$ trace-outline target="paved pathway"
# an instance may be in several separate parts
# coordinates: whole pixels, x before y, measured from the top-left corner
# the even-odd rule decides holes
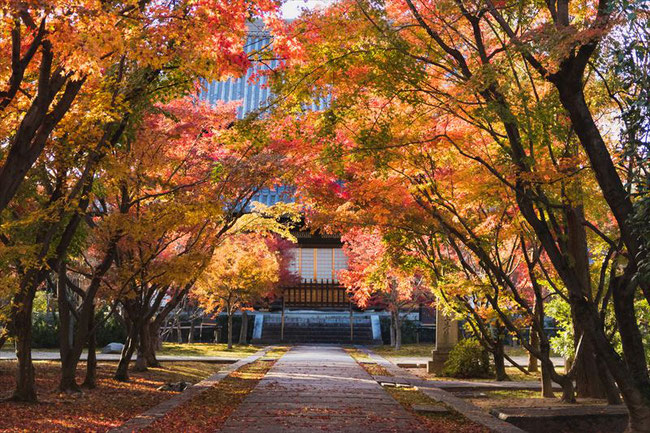
[[[408,412],[391,397],[350,356],[338,346],[297,346],[281,358],[224,424],[220,433],[310,433],[324,431],[347,433],[381,433],[396,432],[423,433],[422,428],[412,414]]]

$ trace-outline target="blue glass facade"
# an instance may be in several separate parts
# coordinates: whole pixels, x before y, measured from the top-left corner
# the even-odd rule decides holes
[[[244,76],[237,78],[231,78],[221,81],[204,82],[202,91],[198,95],[200,100],[211,103],[237,101],[241,103],[238,109],[238,118],[242,118],[254,111],[264,108],[272,96],[265,76],[258,74],[266,69],[272,69],[277,65],[277,61],[272,60],[267,63],[255,61]],[[252,200],[269,206],[279,202],[293,202],[293,190],[288,187],[283,186],[270,189],[262,189]],[[245,50],[250,55],[267,50],[272,42],[268,33],[260,30],[255,24],[251,24]]]
[[[271,95],[270,90],[266,85],[267,82],[266,77],[258,77],[254,83],[252,77],[265,69],[276,67],[277,62],[273,60],[266,64],[259,62],[254,62],[252,66],[243,77],[235,78],[230,78],[224,81],[205,82],[202,90],[199,95],[199,99],[214,104],[220,101],[227,102],[236,101],[240,101],[241,105],[238,109],[238,117],[242,118],[248,114],[262,107],[269,100]],[[259,31],[250,31],[245,50],[245,51],[250,54],[265,50],[271,43],[270,37],[267,33]]]

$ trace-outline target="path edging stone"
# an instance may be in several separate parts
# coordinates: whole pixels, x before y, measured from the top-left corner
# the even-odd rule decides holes
[[[233,372],[240,368],[257,360],[263,356],[270,350],[270,346],[267,346],[257,352],[230,365],[201,381],[189,387],[184,391],[162,402],[150,409],[130,419],[123,424],[108,431],[108,433],[131,433],[150,426],[153,422],[162,417],[172,410],[183,404],[196,396],[201,394],[217,384]]]
[[[497,418],[484,411],[480,408],[448,392],[427,383],[422,379],[390,362],[365,346],[355,346],[374,361],[395,376],[399,381],[408,383],[416,387],[426,395],[436,401],[444,403],[470,420],[487,428],[494,433],[526,433],[525,431],[511,424]]]

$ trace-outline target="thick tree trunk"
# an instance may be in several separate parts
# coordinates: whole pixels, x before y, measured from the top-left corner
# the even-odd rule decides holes
[[[65,393],[79,393],[81,390],[79,386],[76,381],[76,372],[78,363],[76,359],[69,354],[66,356],[61,358],[61,374],[58,388],[60,392]]]
[[[582,71],[574,70],[576,58],[568,60],[562,65],[561,69],[551,80],[557,87],[561,103],[569,114],[573,128],[590,161],[591,166],[604,197],[617,221],[622,237],[631,257],[635,257],[638,250],[638,244],[631,227],[630,216],[633,210],[632,203],[614,164],[613,160],[596,124],[585,100],[582,84]]]
[[[16,382],[16,387],[12,396],[12,400],[27,402],[36,402],[37,398],[35,383],[35,373],[31,353],[32,327],[31,317],[32,313],[32,296],[23,297],[19,297],[24,300],[21,308],[15,312],[12,322],[15,329],[14,336],[15,334],[16,355],[18,360],[18,364]]]
[[[542,362],[541,369],[541,384],[542,388],[541,390],[543,398],[556,398],[553,390],[551,373],[546,365]]]
[[[613,405],[617,405],[622,404],[622,400],[618,389],[612,376],[607,367],[605,363],[601,357],[596,356],[595,358],[597,365],[597,367],[600,372],[601,379],[608,403],[608,404]]]
[[[390,339],[390,345],[391,347],[395,347],[396,341],[396,329],[394,321],[394,315],[391,311],[390,318],[390,325],[389,329]]]
[[[613,302],[618,327],[624,354],[625,361],[636,383],[646,391],[646,397],[650,402],[650,386],[648,383],[648,369],[642,337],[639,329],[634,307],[634,292],[632,284],[621,277],[614,277],[610,284],[612,284]]]
[[[70,308],[70,301],[68,297],[66,277],[65,276],[65,264],[61,263],[59,271],[59,275],[57,287],[58,291],[59,327],[59,346],[61,361],[61,370],[58,391],[64,393],[80,393],[80,388],[76,381],[76,371],[78,363],[78,359],[74,354],[72,337],[74,330]]]
[[[604,386],[601,381],[594,354],[595,350],[593,344],[589,338],[583,338],[584,333],[583,324],[577,318],[574,306],[572,304],[572,319],[574,331],[574,348],[582,340],[582,355],[575,360],[575,379],[577,396],[583,398],[605,398]],[[581,283],[583,296],[591,302],[592,299],[586,229],[584,225],[584,213],[582,205],[576,205],[566,209],[567,229],[567,245],[574,271]],[[579,193],[581,189],[578,183],[568,186]]]
[[[575,373],[576,391],[577,397],[584,398],[596,398],[600,399],[605,398],[605,390],[601,380],[602,374],[605,372],[600,371],[596,363],[593,344],[586,339],[582,342],[583,346],[584,355],[574,360],[575,366]],[[578,329],[579,327],[574,327]]]
[[[560,382],[560,386],[562,387],[562,395],[561,400],[566,403],[576,403],[575,396],[575,391],[574,387],[573,382],[569,377],[565,376]]]
[[[505,366],[504,347],[503,338],[498,337],[495,342],[495,348],[493,352],[493,355],[495,366],[496,381],[510,381],[510,378],[507,374]]]
[[[134,367],[134,371],[147,371],[147,367],[160,367],[159,363],[155,355],[155,343],[153,339],[153,334],[155,326],[152,322],[144,322],[141,326],[139,333],[139,343],[137,351],[137,356],[136,363]]]
[[[232,349],[233,345],[233,329],[232,321],[233,313],[229,311],[228,310],[227,325],[227,334],[228,332],[227,341],[227,347],[228,349]]]
[[[132,357],[135,350],[138,345],[138,332],[134,325],[131,325],[131,329],[129,329],[129,334],[127,338],[126,343],[122,351],[120,359],[114,375],[114,379],[119,381],[123,381],[125,382],[129,380],[128,368]]]
[[[239,343],[240,345],[245,344],[243,345],[247,344],[248,324],[248,314],[246,310],[242,310],[241,321],[241,325],[240,330]]]
[[[136,361],[133,369],[134,371],[143,372],[148,370],[147,365],[145,354],[145,345],[146,343],[144,337],[143,339],[144,332],[141,331],[139,341],[138,347],[136,353]]]

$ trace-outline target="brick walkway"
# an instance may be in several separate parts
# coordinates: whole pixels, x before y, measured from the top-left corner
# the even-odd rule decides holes
[[[353,433],[423,432],[416,419],[393,399],[345,352],[338,346],[297,346],[280,359],[227,421],[219,432],[226,433],[311,433],[321,431]]]

